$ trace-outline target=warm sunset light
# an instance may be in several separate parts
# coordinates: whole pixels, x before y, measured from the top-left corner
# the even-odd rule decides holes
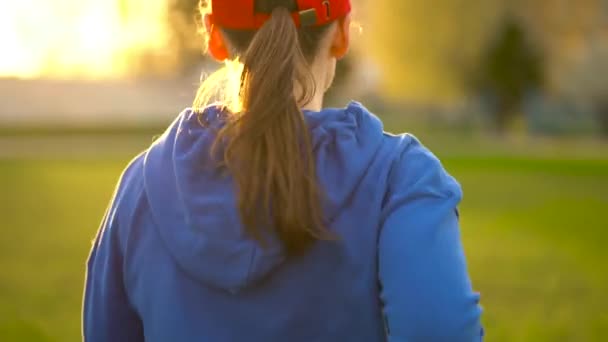
[[[36,78],[40,77],[57,78],[115,78],[131,73],[129,60],[143,51],[158,53],[168,50],[169,40],[166,0],[19,0],[0,0],[0,77]]]

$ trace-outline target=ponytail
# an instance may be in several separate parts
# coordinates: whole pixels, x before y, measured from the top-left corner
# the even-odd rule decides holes
[[[272,229],[290,255],[298,254],[306,250],[316,240],[333,238],[325,228],[322,207],[322,198],[318,184],[310,134],[301,107],[310,101],[315,91],[315,84],[307,59],[302,51],[298,31],[288,10],[282,7],[273,9],[270,19],[254,34],[249,43],[239,57],[242,67],[238,97],[240,105],[239,113],[232,113],[218,133],[213,149],[214,153],[220,153],[220,159],[233,176],[237,189],[237,203],[242,222],[247,232],[265,247],[264,229]]]

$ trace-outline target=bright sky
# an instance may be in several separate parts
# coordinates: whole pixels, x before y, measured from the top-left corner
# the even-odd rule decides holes
[[[47,77],[114,78],[128,73],[128,56],[142,49],[152,49],[159,50],[168,47],[167,14],[166,0],[0,0],[0,77],[19,77],[24,78]]]

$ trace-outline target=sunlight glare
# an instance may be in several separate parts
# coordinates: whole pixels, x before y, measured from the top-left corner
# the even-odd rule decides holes
[[[129,75],[130,58],[141,52],[150,51],[165,51],[170,49],[167,0],[19,0],[0,0],[0,77],[36,78],[40,77],[63,78],[114,78]]]

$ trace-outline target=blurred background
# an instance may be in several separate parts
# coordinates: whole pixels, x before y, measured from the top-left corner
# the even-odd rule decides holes
[[[352,98],[361,101],[384,120],[387,131],[414,133],[439,156],[448,170],[462,183],[465,195],[461,207],[462,233],[474,286],[481,292],[488,341],[602,341],[608,339],[608,215],[608,0],[359,0],[354,2],[357,26],[354,30],[351,56],[340,62],[337,82],[328,95],[328,105],[343,106]],[[196,25],[196,0],[0,0],[0,270],[0,339],[4,341],[79,341],[81,299],[86,255],[122,169],[134,154],[146,148],[180,111],[191,104],[201,76],[219,66],[204,57]]]

